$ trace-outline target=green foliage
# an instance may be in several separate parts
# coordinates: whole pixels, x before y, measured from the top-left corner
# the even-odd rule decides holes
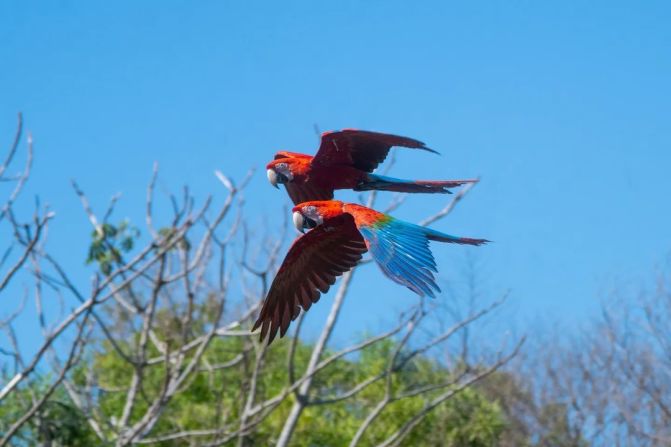
[[[199,368],[168,404],[148,437],[154,437],[187,430],[200,430],[226,426],[237,428],[251,382],[256,357],[253,350],[234,366],[221,369],[215,367],[230,362],[243,351],[249,340],[241,337],[214,338],[204,355]],[[486,398],[484,392],[472,387],[459,392],[427,415],[401,443],[405,446],[487,447],[496,445],[505,427],[505,417],[498,404]],[[308,406],[302,414],[292,438],[292,446],[334,446],[347,445],[370,412],[384,397],[387,384],[385,379],[375,382],[351,398],[325,405]],[[110,422],[118,420],[123,410],[133,370],[106,341],[100,341],[94,354],[85,357],[71,373],[70,379],[76,387],[84,388],[86,377],[96,377],[95,415],[108,439],[113,440],[116,434]],[[101,444],[89,427],[84,416],[70,402],[62,387],[53,396],[40,414],[22,429],[21,436],[27,446],[50,439],[56,445],[80,446]],[[383,373],[388,366],[389,356],[398,348],[394,340],[384,340],[365,349],[356,357],[338,359],[315,377],[312,393],[326,398],[342,393],[366,379]],[[443,388],[429,393],[398,400],[389,404],[365,433],[359,445],[364,447],[377,445],[394,433],[438,395],[450,390]],[[452,372],[430,357],[417,356],[394,375],[391,388],[394,395],[430,384],[442,383],[454,378]],[[289,343],[281,339],[267,351],[257,386],[257,402],[278,395],[290,381],[287,363]],[[274,445],[295,399],[292,394],[268,415],[247,437],[243,446]],[[139,420],[163,387],[166,372],[164,363],[152,363],[145,368],[140,394],[130,418],[131,424]],[[0,406],[0,431],[7,429],[31,402],[27,391],[12,394],[12,402]],[[171,312],[161,309],[157,314],[156,336],[167,341],[176,340],[181,329],[170,316]],[[299,375],[308,362],[313,346],[298,342],[295,354],[295,369]],[[138,332],[131,332],[121,347],[127,353],[138,341]],[[162,446],[184,446],[184,439],[154,444]],[[149,343],[148,358],[158,357],[159,353]],[[194,441],[196,445],[214,440],[205,436]],[[117,330],[128,330],[122,322]],[[237,439],[226,445],[237,445]]]
[[[92,232],[92,239],[86,261],[87,265],[96,262],[104,275],[109,275],[116,264],[119,264],[122,260],[122,254],[130,252],[133,248],[136,241],[140,234],[137,228],[130,225],[127,220],[124,220],[116,226],[108,223],[101,224],[100,227]]]
[[[239,418],[250,382],[254,358],[247,358],[235,367],[210,372],[203,370],[195,375],[186,388],[169,403],[160,421],[152,432],[152,436],[183,430],[200,430],[233,423]],[[422,423],[411,432],[402,445],[421,445],[477,447],[494,445],[503,428],[503,417],[497,405],[488,401],[476,389],[467,389],[457,394],[424,419]],[[347,445],[366,416],[384,395],[386,381],[380,380],[350,399],[327,405],[308,406],[302,415],[293,437],[292,446],[328,446]],[[315,378],[314,390],[324,397],[349,389],[355,384],[386,369],[389,353],[396,348],[393,341],[384,341],[366,350],[356,359],[339,359]],[[100,394],[99,409],[102,418],[109,420],[120,414],[125,401],[125,390],[133,371],[107,346],[90,364],[103,389],[114,390]],[[390,404],[369,429],[360,446],[374,446],[392,434],[443,389],[427,395],[403,399]],[[259,399],[269,398],[279,393],[289,381],[287,368],[288,342],[280,341],[268,351],[258,386]],[[409,363],[393,382],[393,390],[397,392],[450,378],[450,372],[429,358],[421,357]],[[272,445],[281,430],[293,400],[289,397],[265,419],[248,438],[248,445]],[[232,360],[242,350],[244,341],[238,338],[215,339],[204,357],[209,365],[222,364]],[[143,393],[150,401],[160,390],[165,373],[162,364],[148,368],[143,384]],[[298,343],[295,359],[296,370],[301,371],[307,364],[312,346]],[[136,421],[148,407],[140,398],[130,421]],[[180,445],[167,442],[159,445]]]
[[[99,440],[90,428],[85,417],[71,401],[63,388],[58,388],[52,396],[36,414],[22,426],[13,439],[15,445],[35,445],[39,443],[43,445],[81,447],[99,445]],[[26,411],[31,406],[34,396],[41,396],[51,382],[49,376],[45,376],[32,383],[30,387],[23,387],[7,396],[0,406],[0,439],[10,428]],[[1,381],[6,382],[6,374]]]

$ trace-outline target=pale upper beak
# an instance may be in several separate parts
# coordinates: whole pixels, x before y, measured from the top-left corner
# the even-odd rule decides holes
[[[292,217],[295,228],[302,233],[305,233],[304,224],[304,219],[303,215],[299,212],[295,211],[297,212],[294,212]]]
[[[278,178],[277,173],[272,169],[268,169],[267,172],[267,176],[269,181],[275,188],[279,189],[278,182],[277,183]]]

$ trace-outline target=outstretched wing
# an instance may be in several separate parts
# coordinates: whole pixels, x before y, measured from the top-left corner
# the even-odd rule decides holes
[[[425,146],[423,142],[410,138],[394,135],[375,132],[351,129],[346,129],[339,131],[326,132],[322,134],[320,146],[313,162],[328,166],[343,165],[352,166],[367,172],[372,172],[387,156],[391,148],[395,146],[420,149],[436,153],[437,152]]]
[[[435,297],[435,292],[441,292],[436,282],[433,273],[437,271],[435,260],[429,248],[429,241],[422,227],[409,224],[390,218],[388,221],[375,225],[359,227],[359,230],[368,243],[370,253],[385,275],[394,281],[407,287],[414,292],[421,296]]]
[[[299,315],[301,308],[306,311],[320,298],[320,294],[327,292],[338,276],[354,267],[368,249],[350,214],[344,214],[338,218],[317,227],[295,240],[274,279],[257,320],[252,330],[261,327],[261,340],[269,334],[268,344],[272,342],[279,331],[280,337],[284,336],[291,322]]]
[[[441,292],[436,282],[433,273],[437,271],[435,260],[429,248],[429,240],[459,244],[480,245],[490,241],[483,239],[465,238],[449,235],[438,231],[385,216],[385,219],[371,224],[359,226],[359,230],[366,241],[373,258],[380,267],[385,275],[394,281],[407,287],[414,292],[421,296],[435,297],[435,292]]]

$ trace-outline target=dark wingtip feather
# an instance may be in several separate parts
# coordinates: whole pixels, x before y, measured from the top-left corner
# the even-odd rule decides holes
[[[491,241],[486,239],[468,238],[460,238],[459,244],[460,243],[470,245],[480,246],[489,243],[493,242]]]
[[[432,299],[436,299],[436,294],[442,293],[442,291],[438,285],[434,282],[430,283],[427,283],[427,290],[424,292],[420,293],[416,291],[414,292],[416,293],[421,297],[427,297]]]
[[[422,146],[418,149],[422,149],[427,151],[438,155],[443,155],[438,151],[433,149],[426,146]]]
[[[273,341],[276,337],[278,332],[277,328],[273,328],[273,331],[272,329],[268,338],[267,345],[269,346]]]
[[[263,321],[262,322],[260,318],[257,322],[257,324],[261,321],[261,329],[259,339],[262,343],[266,336],[268,331],[269,325],[268,321]],[[255,323],[255,328],[258,327]]]
[[[277,328],[273,328],[271,322],[258,320],[253,327],[252,332],[254,332],[261,325],[261,330],[259,336],[259,342],[262,343],[266,342],[268,346],[272,343],[276,336],[278,331]]]
[[[459,244],[464,245],[468,245],[479,246],[490,242],[492,242],[486,239],[471,238],[465,237],[458,237],[445,234],[432,229],[426,228],[425,233],[428,239],[434,241]]]

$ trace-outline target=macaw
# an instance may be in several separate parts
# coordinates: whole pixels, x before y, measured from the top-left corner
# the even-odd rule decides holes
[[[269,334],[269,345],[280,331],[280,337],[284,336],[291,322],[299,315],[301,308],[306,311],[319,300],[321,293],[326,293],[337,278],[355,266],[368,250],[384,274],[393,281],[405,286],[420,296],[434,297],[440,290],[434,279],[433,272],[437,272],[436,264],[429,247],[429,240],[479,246],[488,240],[452,236],[435,230],[396,219],[388,215],[360,205],[333,200],[325,201],[308,201],[292,208],[295,228],[304,233],[293,242],[269,289],[258,318],[253,327],[252,332],[260,327],[262,340]]]
[[[268,179],[272,185],[279,189],[278,184],[284,184],[289,195],[295,205],[308,201],[333,199],[335,189],[352,189],[356,191],[379,190],[415,193],[450,193],[449,188],[457,187],[464,184],[477,182],[477,179],[444,181],[423,181],[403,180],[371,173],[387,156],[391,148],[395,146],[425,150],[434,153],[438,152],[425,146],[423,142],[402,136],[352,129],[345,129],[341,131],[324,132],[321,136],[321,143],[315,156],[285,151],[277,152],[273,160],[266,166]]]

